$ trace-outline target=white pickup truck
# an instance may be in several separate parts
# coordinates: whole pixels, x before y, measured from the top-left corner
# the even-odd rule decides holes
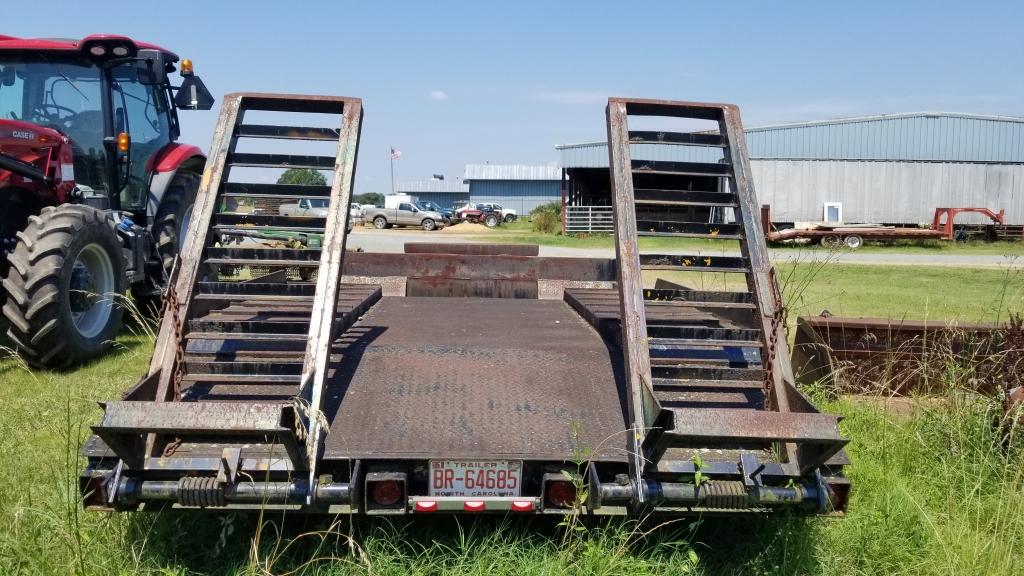
[[[329,201],[327,198],[301,198],[297,202],[281,204],[278,208],[278,214],[282,216],[322,218],[327,217]],[[348,229],[351,230],[356,223],[362,224],[363,219],[363,209],[358,203],[351,203],[349,212]]]

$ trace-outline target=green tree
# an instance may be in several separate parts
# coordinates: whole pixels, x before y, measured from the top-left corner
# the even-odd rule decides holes
[[[292,168],[285,171],[277,180],[277,184],[304,185],[327,185],[325,176],[321,172],[307,168]]]
[[[353,202],[361,204],[367,204],[376,206],[383,205],[384,201],[383,195],[373,192],[365,193],[353,196]]]

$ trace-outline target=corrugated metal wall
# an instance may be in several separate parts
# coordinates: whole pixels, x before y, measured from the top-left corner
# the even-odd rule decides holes
[[[723,158],[722,150],[718,148],[690,146],[655,144],[630,144],[630,158],[657,161],[717,162]],[[561,165],[566,168],[607,168],[609,164],[608,149],[604,142],[558,147]]]
[[[893,115],[756,128],[745,130],[750,158],[755,159],[805,159],[892,160],[971,162],[1024,162],[1024,123],[1021,119],[952,114],[924,114]]]
[[[1007,224],[1024,224],[1024,165],[1016,164],[944,163],[934,162],[820,161],[754,160],[751,164],[759,203],[771,204],[774,222],[822,221],[824,202],[842,202],[844,220],[848,222],[875,222],[912,224],[930,222],[937,207],[986,207],[994,210],[1005,209]],[[985,222],[979,216],[965,215],[958,217],[958,222]]]
[[[537,206],[561,198],[561,182],[548,180],[475,180],[470,182],[470,193],[471,201],[475,203],[496,203],[508,208],[515,209],[520,216],[526,215]]]
[[[931,161],[1013,163],[1024,163],[1024,119],[943,113],[921,113],[878,116],[753,128],[745,129],[749,157],[753,159]],[[705,147],[647,144],[641,145],[633,144],[630,153],[637,159],[688,161],[716,161],[720,156],[717,150]],[[604,142],[557,146],[562,167],[569,168],[608,167],[608,150]]]

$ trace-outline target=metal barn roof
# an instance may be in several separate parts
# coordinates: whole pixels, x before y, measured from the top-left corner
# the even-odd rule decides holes
[[[858,117],[747,128],[745,132],[751,159],[806,160],[940,161],[954,162],[1024,163],[1024,118],[943,112],[919,112]],[[607,145],[603,142],[555,146],[560,152],[561,165],[565,167],[608,167]],[[684,161],[710,161],[714,149],[685,146],[633,145],[635,157]]]
[[[537,165],[503,165],[481,164],[467,164],[463,178],[464,181],[479,180],[539,180],[543,181],[562,180],[561,168],[557,166]]]
[[[395,190],[399,192],[408,193],[469,193],[469,184],[461,181],[435,180],[416,180],[400,181],[396,183]]]

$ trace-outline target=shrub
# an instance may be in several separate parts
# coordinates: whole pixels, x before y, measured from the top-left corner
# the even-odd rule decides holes
[[[542,233],[554,233],[560,230],[559,219],[556,213],[544,211],[532,214],[532,226],[534,231]]]
[[[531,219],[535,218],[538,214],[545,213],[552,213],[559,222],[561,218],[562,205],[561,200],[554,200],[547,203],[539,205],[530,212]]]

